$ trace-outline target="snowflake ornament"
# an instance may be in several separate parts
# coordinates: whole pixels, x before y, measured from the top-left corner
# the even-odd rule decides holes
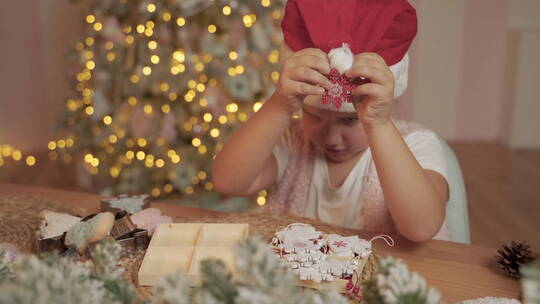
[[[352,95],[352,90],[355,86],[351,80],[344,74],[340,74],[337,69],[333,68],[328,76],[328,78],[332,84],[330,89],[325,89],[325,92],[322,98],[322,103],[326,105],[330,103],[336,107],[336,108],[340,108],[344,102],[352,103],[353,100]]]

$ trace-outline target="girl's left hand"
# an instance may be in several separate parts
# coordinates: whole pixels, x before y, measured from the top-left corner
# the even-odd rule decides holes
[[[383,124],[389,121],[394,94],[394,87],[395,83],[393,74],[382,57],[375,53],[360,53],[355,56],[351,69],[345,73],[350,78],[362,77],[370,79],[371,82],[363,84],[353,89],[353,103],[356,109],[358,117],[365,127],[370,127],[376,125]]]

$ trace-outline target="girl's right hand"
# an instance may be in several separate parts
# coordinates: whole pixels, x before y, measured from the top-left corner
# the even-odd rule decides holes
[[[313,48],[307,48],[294,53],[283,61],[278,84],[275,94],[279,95],[280,99],[291,113],[300,109],[303,100],[306,95],[323,95],[325,91],[324,88],[329,89],[332,83],[324,75],[330,74],[330,64],[327,54],[319,49]]]

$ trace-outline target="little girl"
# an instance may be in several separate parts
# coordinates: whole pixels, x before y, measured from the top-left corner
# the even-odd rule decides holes
[[[274,93],[251,119],[232,135],[215,160],[213,171],[214,184],[218,191],[230,196],[250,196],[273,185],[277,186],[268,203],[270,211],[312,218],[336,225],[381,233],[396,231],[412,241],[422,242],[433,238],[448,239],[444,221],[448,190],[445,159],[442,145],[434,133],[416,124],[393,120],[390,116],[395,97],[399,96],[406,87],[408,58],[406,53],[416,33],[416,12],[406,0],[385,0],[369,1],[347,0],[288,0],[282,25],[285,41],[281,54],[282,65],[278,86]],[[342,79],[368,80],[351,90],[352,100],[347,100],[347,82]],[[328,75],[335,75],[342,73],[338,81]],[[299,112],[301,119],[293,119],[293,114]]]

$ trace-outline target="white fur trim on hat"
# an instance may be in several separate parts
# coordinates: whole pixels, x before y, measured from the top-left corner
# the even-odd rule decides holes
[[[392,72],[394,76],[395,81],[394,94],[394,98],[397,98],[402,95],[407,88],[408,82],[408,78],[409,56],[407,52],[402,59],[397,63],[389,67]]]

